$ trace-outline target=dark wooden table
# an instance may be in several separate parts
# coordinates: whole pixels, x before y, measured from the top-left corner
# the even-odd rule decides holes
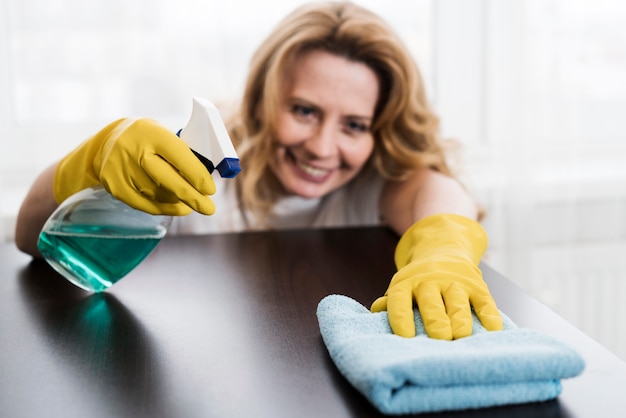
[[[144,263],[104,294],[90,295],[68,283],[42,261],[32,261],[9,244],[0,245],[0,417],[296,417],[367,417],[380,415],[336,370],[321,340],[315,314],[317,303],[331,292],[350,296],[367,306],[384,291],[393,272],[392,255],[396,237],[386,228],[366,228],[308,231],[298,231],[167,238]],[[626,364],[484,264],[483,272],[501,309],[519,325],[539,329],[569,342],[585,356],[588,368],[580,377],[564,381],[563,395],[550,402],[435,415],[461,417],[626,417]]]

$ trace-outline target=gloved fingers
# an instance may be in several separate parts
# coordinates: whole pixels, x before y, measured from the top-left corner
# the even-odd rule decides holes
[[[390,326],[395,334],[400,336],[409,338],[414,337],[416,333],[415,328],[415,323],[413,309],[413,296],[411,288],[407,286],[397,285],[389,289],[387,300],[387,309]]]
[[[451,340],[453,337],[450,319],[447,315],[439,284],[433,281],[421,283],[415,290],[415,299],[417,302],[419,310],[427,335],[432,338],[444,340]]]
[[[503,321],[494,299],[487,289],[482,293],[473,295],[470,297],[470,301],[478,318],[485,329],[492,331],[503,330]]]
[[[157,188],[149,191],[151,193],[145,193],[148,198],[156,201],[162,203],[177,203],[181,201],[176,195],[176,194],[171,191],[164,188]]]
[[[182,216],[189,215],[193,209],[191,206],[168,193],[164,194],[159,189],[155,195],[152,190],[147,194],[145,194],[140,191],[136,191],[130,199],[127,194],[127,196],[124,200],[128,205],[140,210],[156,215]],[[209,202],[209,206],[214,208],[213,202],[207,197]],[[209,215],[215,211],[213,208],[213,212],[204,214]],[[168,200],[161,200],[162,197]]]
[[[167,161],[180,176],[184,178],[196,189],[202,194],[207,195],[212,194],[215,190],[208,171],[193,153],[184,141],[158,122],[148,118],[140,118],[138,119],[128,119],[121,129],[116,142],[117,153],[124,156],[121,160],[135,160],[145,168],[143,161],[148,155],[157,155]],[[155,177],[155,182],[160,183],[159,178]]]
[[[372,303],[370,310],[375,313],[378,312],[386,311],[387,309],[387,301],[388,297],[387,296],[383,296],[378,298]]]
[[[456,282],[452,282],[443,293],[443,297],[447,314],[451,322],[452,338],[455,339],[466,337],[472,334],[472,328],[473,322],[469,297],[466,291]]]
[[[184,163],[171,163],[178,171],[179,175],[183,178],[196,190],[204,195],[210,195],[214,194],[216,190],[214,182],[209,171],[191,151],[188,147],[183,158]]]
[[[127,189],[123,195],[113,195],[135,209],[140,210],[155,215],[182,216],[188,215],[193,210],[182,202],[162,202],[154,200],[145,195],[139,191],[131,189]]]
[[[178,199],[197,212],[209,215],[215,213],[215,207],[211,199],[205,194],[198,190],[177,172],[167,161],[163,160],[160,156],[153,155],[144,157],[142,164],[143,171],[158,185],[158,190],[163,189],[171,191]],[[207,189],[214,193],[215,187],[213,180],[204,166],[202,166],[202,170],[206,173],[207,181],[204,182],[205,185],[210,184],[211,187]]]
[[[134,192],[139,192],[141,195],[137,198],[144,197],[152,201],[155,201],[159,203],[173,203],[175,204],[180,202],[180,200],[175,193],[165,188],[160,186],[152,180],[148,174],[141,170],[135,172],[133,177],[123,181],[129,182],[129,187],[133,192],[126,191],[127,195],[135,196]]]
[[[215,187],[210,174],[207,169],[193,153],[186,143],[172,132],[155,121],[150,119],[140,119],[134,123],[133,128],[150,133],[150,140],[154,150],[154,153],[166,161],[194,188],[204,195],[210,195],[215,193]]]
[[[183,216],[190,213],[191,209],[185,204],[171,195],[167,195],[163,190],[159,190],[157,185],[153,182],[147,174],[140,170],[137,170],[134,178],[130,178],[124,173],[113,171],[102,177],[102,184],[114,197],[134,208],[155,215],[160,215]],[[155,200],[160,197],[164,197],[168,200],[164,201]]]
[[[152,214],[157,215],[180,216],[188,215],[193,210],[182,202],[174,203],[167,203],[155,201],[147,198],[143,199],[138,198],[133,200],[132,206],[136,209]]]

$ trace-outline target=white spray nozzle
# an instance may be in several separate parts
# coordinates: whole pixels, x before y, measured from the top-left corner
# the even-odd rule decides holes
[[[208,99],[194,97],[191,117],[185,128],[178,132],[179,137],[184,140],[194,153],[212,173],[216,168],[222,177],[229,178],[235,177],[241,170],[239,159],[217,108]]]

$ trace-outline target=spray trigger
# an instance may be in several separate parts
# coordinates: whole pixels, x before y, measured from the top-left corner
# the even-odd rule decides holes
[[[234,178],[241,170],[239,159],[218,110],[211,102],[204,98],[194,97],[191,117],[185,128],[178,131],[177,135],[186,142],[192,151],[212,174],[216,168],[222,178]]]

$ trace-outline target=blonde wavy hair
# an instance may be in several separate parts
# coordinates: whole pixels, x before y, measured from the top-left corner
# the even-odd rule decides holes
[[[249,74],[240,108],[228,125],[242,163],[242,170],[237,179],[239,200],[244,210],[249,210],[261,219],[270,213],[274,204],[283,192],[280,183],[268,166],[276,148],[276,120],[281,103],[282,83],[291,61],[300,54],[313,50],[322,50],[368,66],[377,74],[380,85],[380,93],[371,129],[375,140],[374,150],[368,162],[387,180],[402,180],[419,168],[429,167],[447,175],[451,175],[438,134],[440,121],[428,105],[421,74],[412,57],[397,35],[381,18],[368,10],[349,2],[309,3],[298,8],[281,21],[252,57]]]

